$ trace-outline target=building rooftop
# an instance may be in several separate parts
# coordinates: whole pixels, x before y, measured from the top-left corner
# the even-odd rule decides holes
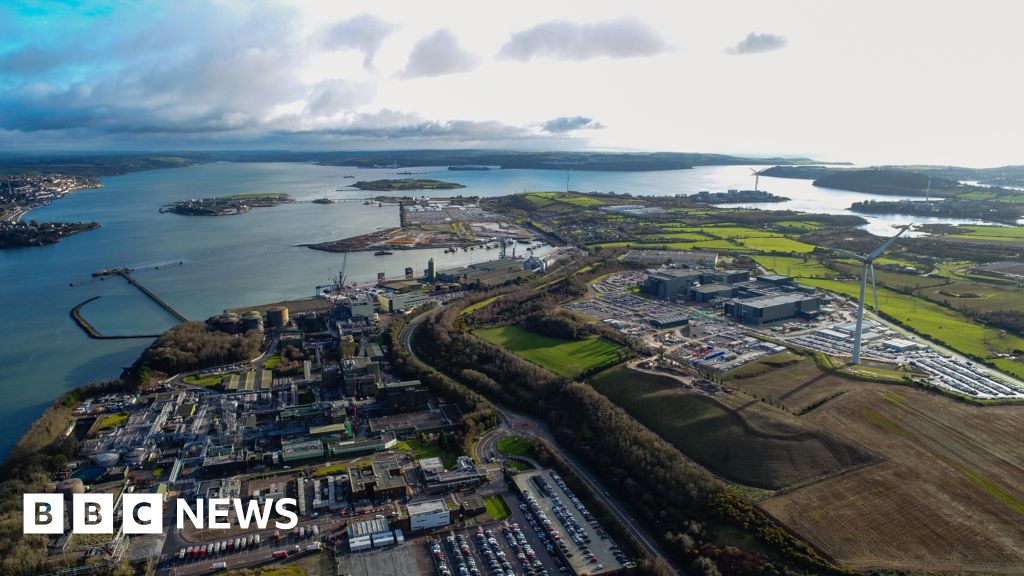
[[[407,505],[407,509],[410,516],[417,514],[428,514],[441,511],[448,512],[448,507],[443,499],[436,499],[417,502],[412,502]]]
[[[806,294],[798,293],[788,293],[786,294],[781,294],[765,296],[751,299],[737,301],[744,305],[755,308],[763,308],[799,302],[815,297]]]

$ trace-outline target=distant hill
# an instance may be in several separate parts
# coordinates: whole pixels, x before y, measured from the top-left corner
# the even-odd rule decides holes
[[[915,196],[924,196],[929,186],[929,176],[921,173],[901,170],[890,170],[871,169],[867,170],[847,170],[835,171],[815,179],[813,183],[816,186],[884,195]],[[938,197],[956,196],[964,191],[959,183],[953,180],[932,176],[930,180],[930,195]]]
[[[480,165],[499,166],[503,169],[537,169],[595,171],[648,171],[685,169],[707,165],[732,165],[805,164],[814,161],[804,158],[795,159],[779,158],[753,158],[717,154],[664,152],[646,153],[547,152],[531,152],[468,150],[449,151],[437,150],[416,150],[369,153],[365,152],[356,153],[344,152],[322,154],[318,162],[327,165],[349,165],[361,167],[406,167]]]

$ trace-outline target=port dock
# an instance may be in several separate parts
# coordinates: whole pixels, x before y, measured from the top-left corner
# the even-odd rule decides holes
[[[128,269],[121,269],[116,271],[116,274],[121,276],[148,297],[181,322],[187,322],[187,318],[168,303],[159,297],[139,282],[133,277]]]
[[[105,335],[101,333],[84,318],[81,314],[81,309],[86,305],[100,298],[100,296],[95,296],[84,301],[73,307],[69,314],[76,323],[90,338],[97,339],[106,339],[110,340],[125,339],[156,338],[160,335]]]

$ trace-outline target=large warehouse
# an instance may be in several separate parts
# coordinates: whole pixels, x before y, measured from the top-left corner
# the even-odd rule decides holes
[[[811,317],[817,314],[820,308],[820,299],[816,296],[800,293],[785,293],[744,300],[733,300],[725,303],[725,311],[727,315],[746,323],[756,325],[762,325],[789,320],[799,317]]]

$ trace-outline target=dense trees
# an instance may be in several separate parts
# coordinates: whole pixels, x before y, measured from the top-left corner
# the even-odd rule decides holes
[[[157,371],[172,374],[200,369],[228,363],[237,362],[251,359],[259,353],[262,338],[257,331],[251,331],[241,335],[234,335],[219,331],[202,322],[185,322],[170,329],[162,335],[145,351],[137,362],[136,367],[144,366]]]
[[[724,522],[749,529],[801,570],[828,573],[835,570],[811,549],[776,526],[768,517],[740,498],[656,434],[647,429],[593,387],[560,376],[473,336],[469,329],[485,325],[514,323],[559,338],[581,338],[595,333],[624,340],[627,345],[638,346],[618,333],[606,334],[606,327],[598,323],[584,323],[570,313],[556,310],[556,306],[585,292],[586,279],[608,271],[598,269],[589,274],[570,274],[538,286],[527,286],[488,293],[472,300],[454,301],[425,321],[412,340],[415,351],[443,373],[459,377],[449,385],[464,394],[482,395],[522,412],[543,418],[559,442],[609,483],[677,559],[693,559],[712,536],[706,526]],[[707,548],[714,560],[704,573],[747,574],[755,566],[766,574],[799,573],[776,569],[759,556],[735,549]],[[489,300],[488,304],[465,315],[467,304]],[[397,354],[396,364],[410,362],[410,358]],[[400,350],[400,341],[393,335],[392,350]]]
[[[27,535],[22,533],[22,494],[49,492],[54,488],[50,478],[77,454],[78,444],[75,435],[65,436],[65,432],[72,421],[71,411],[85,397],[124,389],[121,381],[110,381],[75,389],[58,398],[30,428],[9,453],[0,470],[0,576],[17,576],[38,574],[55,570],[70,562],[49,563],[47,548],[49,538],[44,535]]]

